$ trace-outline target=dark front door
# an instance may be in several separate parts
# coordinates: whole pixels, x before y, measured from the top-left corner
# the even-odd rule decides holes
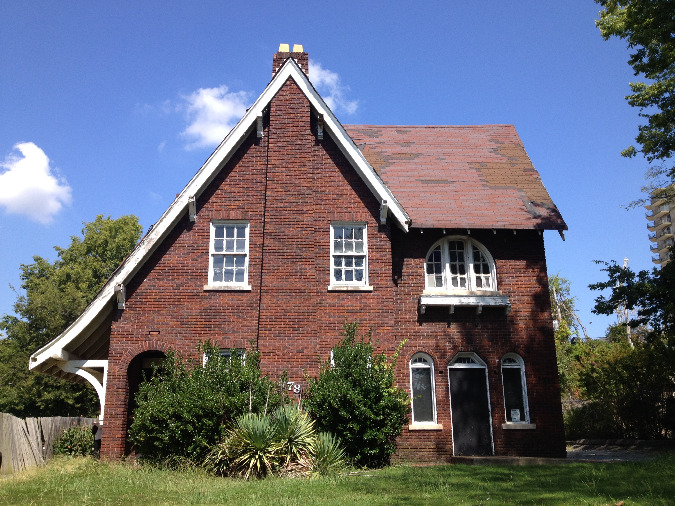
[[[449,367],[449,374],[454,455],[493,455],[491,426],[485,367]]]

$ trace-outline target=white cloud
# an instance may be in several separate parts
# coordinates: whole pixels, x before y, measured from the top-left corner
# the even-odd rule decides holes
[[[14,151],[18,150],[22,156],[15,153],[8,155],[0,165],[0,206],[4,207],[7,212],[13,214],[23,214],[31,219],[45,224],[50,223],[63,206],[72,203],[72,189],[64,179],[57,176],[55,169],[50,166],[50,161],[42,149],[31,142],[15,144]]]
[[[186,129],[182,132],[182,136],[188,140],[187,149],[217,146],[245,113],[250,101],[250,94],[244,91],[234,92],[229,92],[227,86],[222,86],[215,88],[200,88],[189,95],[183,97],[184,103],[182,108],[185,112],[189,123]]]
[[[320,93],[325,101],[332,111],[336,113],[341,112],[348,114],[354,114],[358,107],[358,102],[354,100],[348,100],[346,95],[349,91],[349,87],[342,84],[338,74],[330,70],[323,68],[320,63],[310,59],[309,64],[309,74],[311,82]]]

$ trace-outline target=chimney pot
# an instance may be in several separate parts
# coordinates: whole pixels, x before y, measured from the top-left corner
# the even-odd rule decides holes
[[[273,77],[283,65],[288,58],[293,58],[303,72],[309,77],[309,64],[308,53],[304,52],[303,46],[300,44],[293,44],[292,53],[290,50],[290,44],[279,44],[279,51],[273,55]]]

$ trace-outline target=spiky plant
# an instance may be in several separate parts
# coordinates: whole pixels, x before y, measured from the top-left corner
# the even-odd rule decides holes
[[[312,451],[315,440],[316,431],[314,422],[307,413],[301,410],[296,405],[288,405],[278,408],[273,415],[276,438],[282,445],[281,449],[285,457],[284,465],[288,465],[291,461],[298,462],[302,462],[306,461]]]
[[[346,457],[339,438],[327,432],[321,432],[316,435],[315,443],[313,450],[312,467],[313,472],[320,475],[327,475],[337,473],[345,467]]]
[[[282,459],[282,445],[276,438],[276,430],[269,416],[255,413],[247,413],[237,419],[233,428],[229,430],[223,444],[227,446],[226,454],[232,456],[231,463],[232,474],[240,475],[247,479],[251,476],[262,478],[272,473]]]

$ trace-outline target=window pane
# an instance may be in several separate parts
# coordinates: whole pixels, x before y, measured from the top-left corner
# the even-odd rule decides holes
[[[334,227],[334,239],[337,243],[337,241],[341,241],[343,237],[343,228],[341,227]]]
[[[234,250],[234,239],[226,239],[225,242],[225,251],[229,252],[233,252]]]
[[[522,381],[521,368],[508,367],[502,369],[502,375],[503,381],[506,416],[507,421],[525,421],[525,415],[523,399]],[[519,410],[519,416],[520,420],[513,420],[512,415],[512,410]]]
[[[234,257],[229,255],[224,257],[224,264],[226,268],[230,268],[234,267]]]
[[[235,227],[233,226],[227,225],[229,226],[225,226],[225,237],[228,238],[234,238],[234,233]]]
[[[413,404],[413,422],[433,422],[433,404],[432,395],[431,372],[431,368],[411,368]]]
[[[345,232],[344,236],[345,240],[352,240],[354,237],[354,231],[353,227],[345,227],[344,232]]]
[[[238,256],[234,258],[234,263],[235,267],[239,268],[243,268],[245,265],[245,257],[243,256]]]
[[[337,282],[341,282],[342,280],[342,270],[340,269],[334,269],[334,277]]]
[[[354,251],[354,243],[350,241],[345,241],[344,244],[344,252],[346,253],[350,253]]]
[[[356,227],[354,230],[354,239],[358,241],[362,241],[363,239],[363,227]]]
[[[350,268],[353,267],[354,258],[352,257],[343,257],[344,265],[346,268]]]
[[[353,270],[345,270],[344,274],[345,278],[345,281],[350,282],[348,281],[353,281]]]
[[[229,282],[229,283],[233,282],[233,271],[230,269],[226,269],[223,273],[223,281],[227,283]]]
[[[245,239],[237,239],[235,242],[235,247],[237,252],[245,252]]]
[[[220,239],[224,238],[224,226],[220,225],[216,225],[215,227],[214,225],[215,238],[220,238]]]
[[[354,249],[356,253],[361,253],[365,250],[364,249],[363,241],[357,241],[356,243],[355,241]]]
[[[221,282],[223,275],[223,257],[219,255],[213,257],[213,280],[216,282]]]
[[[214,251],[217,252],[222,252],[224,243],[223,239],[217,239],[215,240],[214,241]]]
[[[355,280],[358,281],[363,281],[363,273],[364,273],[363,269],[356,269],[355,272]]]
[[[244,282],[244,270],[242,269],[236,269],[235,274],[235,282],[242,283]]]
[[[358,257],[354,258],[354,266],[358,268],[360,268],[364,266],[364,259],[361,257]]]
[[[244,225],[237,225],[236,228],[236,237],[239,238],[245,238],[246,234],[246,226]]]

